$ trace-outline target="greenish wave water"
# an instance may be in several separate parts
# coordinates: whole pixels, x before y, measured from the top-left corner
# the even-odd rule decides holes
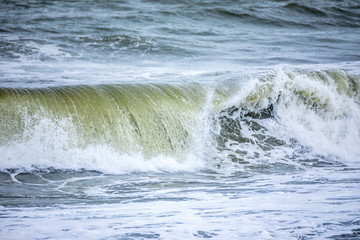
[[[175,86],[155,84],[147,84],[129,85],[111,85],[89,86],[63,87],[39,89],[1,89],[1,100],[2,144],[7,144],[12,141],[28,138],[32,136],[25,135],[27,131],[33,129],[46,119],[55,126],[59,126],[65,132],[71,136],[69,146],[85,147],[90,144],[106,144],[119,151],[130,153],[136,151],[142,151],[145,156],[152,156],[163,153],[176,153],[186,146],[189,140],[189,129],[194,126],[196,116],[201,110],[204,99],[204,90],[198,85],[188,86]],[[48,134],[52,134],[50,128]]]

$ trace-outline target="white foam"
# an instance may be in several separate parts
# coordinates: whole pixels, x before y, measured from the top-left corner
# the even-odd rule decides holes
[[[352,161],[358,161],[360,154],[360,114],[360,107],[356,103],[353,98],[344,94],[340,94],[336,89],[335,84],[329,84],[310,78],[307,74],[295,73],[293,80],[281,70],[277,74],[275,83],[281,92],[281,96],[275,109],[276,117],[282,127],[282,135],[294,138],[299,141],[302,145],[311,147],[314,152],[323,155],[334,155],[341,159]],[[309,95],[308,101],[314,98],[317,104],[324,105],[326,109],[323,111],[314,107],[300,99],[297,92],[304,92]]]
[[[122,153],[105,144],[93,144],[82,147],[78,144],[76,134],[72,129],[71,120],[54,121],[43,117],[40,122],[35,126],[26,128],[22,138],[16,141],[0,146],[0,165],[2,169],[13,168],[19,168],[29,170],[37,168],[78,169],[96,170],[108,173],[120,173],[150,171],[191,171],[196,170],[205,166],[202,157],[195,152],[186,152],[181,158],[172,156],[160,155],[148,159],[143,156],[141,152],[131,153]]]
[[[0,208],[6,220],[0,222],[0,236],[6,239],[21,239],[25,237],[29,239],[48,238],[56,239],[79,238],[95,239],[110,238],[124,238],[129,234],[156,234],[163,239],[198,239],[201,234],[211,235],[215,239],[248,239],[295,239],[302,236],[329,237],[343,233],[350,233],[358,219],[354,213],[359,212],[359,205],[356,200],[359,194],[354,195],[355,185],[346,185],[350,188],[341,188],[346,182],[342,181],[336,184],[295,184],[290,182],[295,180],[308,181],[313,179],[316,174],[310,176],[302,173],[297,180],[295,175],[277,175],[264,177],[259,176],[248,179],[237,178],[217,179],[213,182],[207,178],[202,179],[210,184],[203,187],[197,185],[184,188],[175,186],[150,189],[144,187],[138,179],[132,178],[127,179],[126,183],[136,183],[141,187],[133,192],[133,199],[113,203],[99,204],[75,204],[50,206],[50,207]],[[109,186],[121,187],[121,185],[110,181]],[[121,191],[116,195],[120,198],[125,197]],[[356,173],[352,173],[350,177],[356,177]],[[337,177],[342,173],[334,172]],[[353,220],[354,224],[345,224]],[[194,177],[195,182],[199,179]],[[166,178],[171,181],[171,177]]]
[[[162,171],[170,172],[183,171],[194,171],[205,167],[203,160],[193,155],[188,155],[180,160],[174,157],[162,155],[147,159],[140,153],[128,154],[120,153],[105,145],[93,145],[85,148],[61,149],[59,145],[56,150],[50,146],[41,145],[41,143],[31,144],[28,141],[23,143],[11,144],[11,146],[1,146],[0,151],[2,155],[0,158],[0,164],[2,169],[6,169],[19,168],[24,170],[28,170],[45,168],[68,169],[73,169],[78,170],[83,169],[100,171],[105,173],[118,174],[133,172]]]

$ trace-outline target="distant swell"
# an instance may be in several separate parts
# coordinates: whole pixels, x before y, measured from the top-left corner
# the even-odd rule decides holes
[[[296,3],[287,3],[289,4],[285,5],[285,8],[293,10],[297,12],[299,12],[311,15],[320,16],[326,16],[327,14],[319,9],[314,7],[310,7]]]

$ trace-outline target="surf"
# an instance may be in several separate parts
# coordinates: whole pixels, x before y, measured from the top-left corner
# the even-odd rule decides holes
[[[224,155],[232,162],[243,164],[270,161],[289,161],[285,159],[302,159],[301,153],[348,161],[356,161],[360,155],[360,151],[357,147],[360,143],[360,95],[359,78],[339,69],[321,70],[288,70],[278,69],[266,75],[243,81],[232,79],[216,83],[193,83],[161,84],[149,83],[86,85],[39,88],[0,88],[0,148],[1,154],[0,161],[2,169],[21,168],[54,168],[87,169],[105,171],[129,171],[166,169],[171,170],[196,169],[209,166],[208,162]]]

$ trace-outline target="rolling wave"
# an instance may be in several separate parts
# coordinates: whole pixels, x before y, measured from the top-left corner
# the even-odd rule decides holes
[[[218,154],[225,154],[234,162],[246,163],[257,161],[288,161],[285,159],[304,159],[304,151],[312,156],[323,156],[344,161],[356,161],[360,155],[358,147],[360,143],[360,85],[359,78],[341,70],[312,71],[287,71],[278,70],[261,78],[256,78],[244,84],[239,84],[235,81],[215,84],[134,84],[54,87],[25,89],[19,88],[0,88],[0,149],[2,153],[0,158],[1,168],[39,167],[44,168],[83,168],[108,171],[115,168],[114,164],[125,156],[140,156],[142,165],[159,157],[170,158],[177,164],[190,164],[187,160],[191,154],[198,168],[203,162],[204,154],[214,160]],[[108,163],[109,156],[113,157],[112,164]],[[166,165],[166,159],[161,164]]]

